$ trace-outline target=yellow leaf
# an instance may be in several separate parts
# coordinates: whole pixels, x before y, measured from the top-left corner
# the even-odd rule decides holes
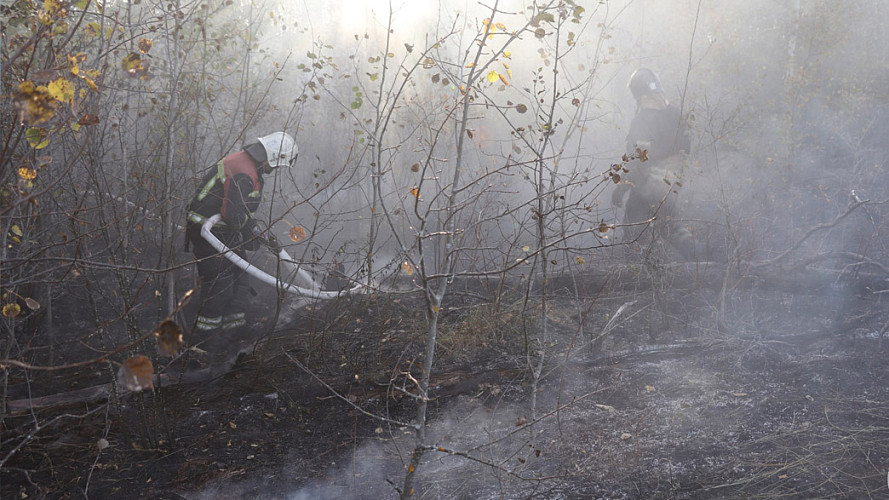
[[[80,75],[80,77],[93,91],[97,91],[99,90],[97,84],[90,78],[86,76]]]
[[[418,199],[420,198],[420,195],[419,188],[415,186],[410,188],[410,194],[414,196],[414,197]]]
[[[503,54],[504,57],[510,59],[511,57],[511,51],[504,51]]]
[[[500,74],[498,75],[499,79],[503,82],[503,84],[508,86],[509,84],[508,80],[507,79],[504,75]]]
[[[12,318],[18,316],[21,312],[21,308],[18,304],[14,303],[8,303],[3,306],[2,311],[3,316],[8,318]]]
[[[292,241],[296,243],[303,241],[306,237],[306,233],[305,229],[301,226],[292,227],[289,231],[289,236]]]
[[[62,8],[60,0],[45,0],[43,8],[48,14],[55,14],[59,12]]]
[[[414,270],[412,266],[408,261],[404,261],[402,265],[402,270],[407,276],[411,276],[414,272]]]
[[[72,75],[78,76],[80,72],[78,61],[76,57],[68,54],[67,59],[69,66],[69,70]]]
[[[585,264],[585,259],[582,257],[578,257],[577,256],[576,261],[578,265],[582,265]]]
[[[469,63],[464,67],[469,68],[473,68],[474,66],[474,62],[471,62]]]
[[[60,78],[48,84],[47,89],[52,97],[61,102],[70,102],[74,97],[76,88],[73,83],[64,78]]]
[[[499,78],[499,76],[497,72],[492,70],[488,73],[487,77],[487,81],[491,83],[492,83],[496,82]]]
[[[25,166],[18,168],[18,174],[22,179],[29,180],[34,180],[37,176],[37,171],[30,167]]]
[[[13,225],[10,229],[11,232],[16,235],[20,237],[24,235],[22,231],[18,225]]]
[[[654,387],[650,385],[646,385],[645,388],[646,391],[648,392],[652,392],[656,389]]]
[[[530,246],[526,245],[522,247],[522,251],[527,253],[528,252],[530,251]]]

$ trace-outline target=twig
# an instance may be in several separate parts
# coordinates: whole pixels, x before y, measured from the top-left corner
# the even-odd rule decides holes
[[[865,205],[869,201],[863,200],[852,204],[845,212],[835,217],[832,221],[819,224],[809,230],[795,243],[789,248],[777,256],[771,259],[753,264],[753,267],[761,267],[779,262],[801,246],[809,237],[818,231],[823,229],[827,229],[835,226],[859,207]]]
[[[351,401],[325,382],[312,371],[291,355],[286,350],[282,348],[283,354],[292,362],[326,388],[337,398],[343,401],[366,416],[384,422],[401,427],[409,427],[410,424],[374,414],[365,410]]]

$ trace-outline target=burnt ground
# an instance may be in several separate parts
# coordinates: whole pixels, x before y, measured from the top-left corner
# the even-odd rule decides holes
[[[492,301],[499,287],[454,284],[444,311],[435,366],[429,432],[438,450],[428,452],[419,470],[416,498],[886,498],[889,463],[889,383],[880,336],[886,318],[877,296],[850,296],[736,287],[725,293],[707,286],[657,286],[638,269],[604,287],[581,275],[555,286],[547,304],[548,323],[540,324],[540,306],[525,308],[515,289]],[[413,442],[411,429],[392,422],[411,423],[415,414],[412,379],[422,366],[425,327],[421,294],[405,292],[347,298],[298,308],[285,304],[284,322],[270,333],[255,325],[263,340],[228,372],[199,383],[179,384],[168,381],[151,391],[39,410],[4,419],[3,456],[23,442],[2,473],[2,498],[387,498],[396,496]],[[532,377],[524,347],[526,339],[545,333],[546,351],[534,412],[531,408]],[[109,381],[110,368],[101,366],[55,374],[56,390]]]

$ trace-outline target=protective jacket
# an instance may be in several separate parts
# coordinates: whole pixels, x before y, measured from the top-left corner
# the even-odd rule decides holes
[[[624,207],[624,222],[636,224],[645,221],[656,215],[658,219],[653,226],[654,232],[671,241],[680,252],[686,253],[688,229],[674,221],[676,201],[675,191],[684,169],[685,155],[690,149],[690,140],[685,122],[682,118],[680,110],[675,106],[662,101],[663,105],[646,106],[643,100],[643,105],[631,122],[626,141],[627,154],[631,156],[637,155],[639,151],[645,151],[644,157],[630,162],[625,180],[615,191],[612,198],[619,207],[624,193],[629,189],[629,195]],[[627,227],[624,232],[626,240],[635,240],[645,228],[641,226]]]
[[[198,331],[229,330],[246,325],[246,296],[240,270],[212,247],[200,234],[202,224],[209,218],[217,214],[222,214],[222,220],[214,226],[213,233],[228,247],[242,257],[246,256],[244,250],[256,250],[260,240],[254,236],[256,221],[252,218],[260,203],[263,186],[263,180],[258,171],[256,162],[245,150],[232,154],[219,161],[214,169],[206,174],[189,206],[186,236],[192,246],[201,283],[202,304],[195,325]]]
[[[638,147],[647,151],[647,157],[651,164],[655,164],[681,151],[690,152],[690,140],[685,128],[680,111],[675,105],[670,104],[664,109],[642,108],[632,121],[627,138],[627,153],[632,155]]]
[[[242,233],[244,241],[252,237],[252,230],[255,225],[253,218],[261,200],[263,181],[257,170],[256,162],[245,152],[239,151],[228,156],[218,162],[215,170],[208,172],[202,180],[199,188],[189,207],[188,222],[201,225],[210,217],[218,213],[222,215],[222,221],[214,227],[219,229],[219,233]]]

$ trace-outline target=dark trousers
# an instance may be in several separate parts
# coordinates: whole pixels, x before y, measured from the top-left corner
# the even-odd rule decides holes
[[[200,295],[201,305],[198,312],[196,328],[203,331],[236,328],[245,324],[245,299],[242,283],[243,271],[216,250],[200,234],[200,226],[192,224],[186,231],[194,256],[197,261],[197,268],[200,279]],[[213,232],[226,245],[234,244],[234,239],[230,234]],[[244,258],[246,254],[240,250],[234,250],[236,254]]]

